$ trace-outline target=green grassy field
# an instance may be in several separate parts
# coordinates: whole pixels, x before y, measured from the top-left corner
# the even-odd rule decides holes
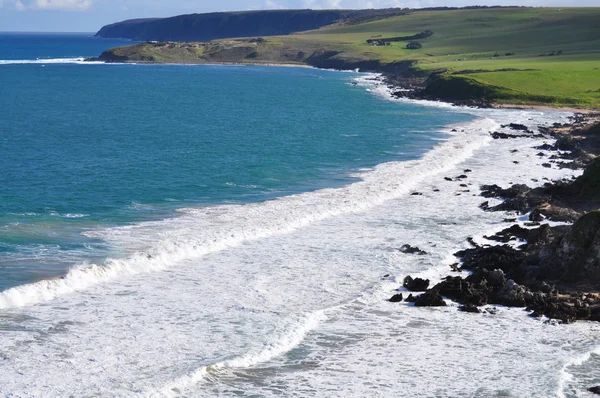
[[[544,104],[600,108],[600,8],[506,8],[430,11],[415,11],[408,14],[364,23],[332,25],[318,30],[298,33],[289,36],[265,37],[263,41],[251,42],[247,39],[226,39],[204,44],[164,45],[143,44],[129,48],[113,50],[124,59],[134,61],[171,62],[313,63],[315,53],[326,64],[351,66],[361,62],[374,62],[382,67],[401,61],[412,61],[412,73],[425,77],[435,72],[448,89],[461,90],[461,85],[486,87],[482,92],[491,100],[505,103]],[[429,30],[435,32],[432,36],[417,40],[422,47],[413,51],[406,48],[408,41],[391,41],[389,45],[373,46],[366,41],[413,35]]]

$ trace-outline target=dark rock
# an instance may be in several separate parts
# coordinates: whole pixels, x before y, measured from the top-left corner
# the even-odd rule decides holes
[[[535,149],[542,150],[548,150],[546,151],[556,150],[555,146],[545,143],[539,146],[536,146]]]
[[[553,166],[549,163],[542,163],[542,166],[546,168],[550,168]]]
[[[416,300],[416,299],[412,294],[409,294],[409,295],[406,299],[407,302],[412,302],[413,304]]]
[[[465,305],[462,305],[458,307],[459,311],[473,313],[481,313],[481,311],[477,306],[469,304]]]
[[[528,127],[522,124],[512,123],[507,124],[509,125],[502,125],[501,127],[505,128],[509,127],[508,128],[519,131],[529,131]]]
[[[495,184],[492,185],[483,185],[479,188],[482,190],[481,195],[484,197],[488,198],[493,197],[500,197],[503,190],[500,186],[499,186]]]
[[[452,263],[454,264],[450,264],[450,267],[453,272],[461,272],[461,268],[460,270],[459,265],[458,263]]]
[[[536,208],[532,210],[529,216],[529,220],[539,222],[544,220],[545,218],[542,214],[538,208]]]
[[[513,198],[525,196],[529,192],[532,190],[526,184],[515,184],[505,190],[497,185],[493,184],[494,185],[482,185],[480,188],[482,191],[481,195],[485,197],[496,197]]]
[[[466,173],[472,172],[472,170],[470,169],[464,169],[463,172]]]
[[[447,181],[453,181],[453,179],[449,177],[445,177],[443,178]]]
[[[468,176],[464,174],[460,175],[455,178],[460,179],[468,178]]]
[[[526,197],[517,197],[515,198],[511,198],[507,199],[499,205],[494,206],[487,209],[489,211],[518,211],[522,213],[528,212],[529,206]]]
[[[402,285],[410,291],[426,291],[430,283],[429,279],[415,278],[414,279],[410,276],[405,277],[405,278]]]
[[[401,302],[403,300],[403,296],[400,292],[399,294],[395,294],[388,300],[391,302]]]
[[[555,146],[558,149],[564,151],[574,151],[576,152],[581,150],[581,145],[575,140],[571,137],[566,135],[557,139]]]
[[[527,238],[529,234],[529,230],[521,227],[516,224],[499,232],[492,236],[484,236],[485,239],[506,243],[512,240],[519,239],[523,239],[523,240]]]
[[[573,222],[577,220],[582,214],[570,208],[560,207],[558,206],[548,205],[546,206],[541,206],[536,208],[537,211],[546,218],[547,218],[553,221],[566,222]]]
[[[430,290],[439,292],[440,294],[453,300],[462,303],[477,305],[485,305],[488,301],[488,297],[485,290],[485,282],[481,285],[481,280],[476,281],[475,283],[457,276],[458,277],[447,277],[441,282],[436,285]]]
[[[417,247],[414,247],[408,244],[404,244],[401,248],[398,249],[403,253],[409,254],[413,254],[424,255],[428,253],[422,250]]]
[[[420,192],[412,192],[411,195],[415,196],[419,196],[424,195]]]
[[[428,290],[428,291],[416,297],[414,305],[418,307],[425,306],[429,307],[434,306],[447,306],[439,292],[435,290]]]
[[[463,260],[463,269],[475,271],[481,269],[492,271],[499,269],[503,271],[512,278],[519,278],[523,273],[526,262],[526,254],[505,244],[501,246],[494,246],[486,247],[480,246],[475,248],[462,250],[454,254]]]
[[[590,392],[595,394],[600,395],[600,386],[593,386],[595,387],[591,387],[587,390]]]
[[[526,295],[528,291],[525,287],[515,283],[511,278],[496,292],[494,302],[496,304],[500,304],[513,307],[524,307],[526,304]]]
[[[502,139],[517,138],[521,137],[520,135],[516,135],[498,132],[492,132],[491,135],[493,139]]]

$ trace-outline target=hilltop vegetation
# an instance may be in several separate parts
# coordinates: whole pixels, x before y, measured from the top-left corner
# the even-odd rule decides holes
[[[288,35],[216,40],[208,43],[145,43],[109,50],[100,59],[117,62],[174,62],[195,63],[218,62],[306,64],[321,67],[385,72],[389,77],[399,79],[418,78],[429,96],[440,98],[479,97],[500,103],[545,104],[600,108],[600,23],[600,8],[513,8],[454,9],[402,11],[402,15],[384,16],[363,20],[342,21],[319,29]]]
[[[157,41],[208,41],[221,38],[259,36],[286,35],[290,33],[315,29],[337,22],[355,22],[366,21],[383,17],[403,14],[405,11],[398,9],[385,9],[381,10],[276,10],[208,13],[183,15],[167,18],[141,19],[129,20],[104,26],[95,36],[110,38],[128,38],[134,40]]]

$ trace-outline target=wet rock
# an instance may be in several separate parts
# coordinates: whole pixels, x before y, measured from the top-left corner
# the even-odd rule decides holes
[[[428,290],[428,291],[418,296],[415,300],[414,305],[418,307],[427,306],[427,307],[438,306],[447,306],[439,292],[435,290]]]
[[[416,296],[415,298],[412,294],[408,294],[410,295],[406,298],[407,303],[408,302],[414,303],[416,300]]]
[[[549,168],[550,168],[553,166],[549,163],[542,163],[542,167]]]
[[[404,244],[403,246],[399,248],[399,251],[406,254],[413,254],[424,255],[428,253],[422,250],[417,247],[414,247],[408,244]]]
[[[460,175],[455,178],[460,179],[468,178],[468,176],[464,174]]]
[[[515,184],[508,188],[504,189],[494,183],[493,185],[482,185],[480,188],[482,191],[481,195],[488,198],[492,197],[515,198],[519,197],[523,197],[532,190],[531,188],[524,184]]]
[[[482,190],[481,195],[486,198],[497,197],[501,196],[501,192],[504,190],[499,186],[495,184],[494,184],[492,185],[483,185],[479,188]]]
[[[523,213],[527,212],[529,209],[529,205],[525,197],[516,197],[507,199],[499,205],[494,206],[487,209],[489,211],[517,211]]]
[[[529,230],[521,227],[517,224],[514,225],[499,232],[494,235],[490,236],[484,236],[485,239],[506,243],[512,240],[519,239],[526,239],[529,234]]]
[[[459,311],[471,313],[480,313],[482,312],[477,306],[469,304],[465,305],[462,305],[458,307]]]
[[[508,306],[517,307],[525,307],[526,303],[526,299],[525,297],[527,290],[525,287],[518,284],[511,279],[510,279],[496,292],[495,297],[494,303]]]
[[[424,195],[420,192],[412,192],[411,195],[415,196],[419,196]]]
[[[600,386],[593,386],[595,387],[591,387],[587,390],[590,392],[594,394],[600,395]]]
[[[505,128],[509,128],[513,130],[522,131],[529,131],[528,127],[522,124],[512,123],[507,124],[509,125],[501,125],[501,127]]]
[[[581,213],[569,208],[562,207],[550,205],[542,206],[536,208],[540,214],[549,219],[553,221],[568,222],[574,222],[581,217]]]
[[[545,150],[549,151],[557,149],[552,145],[545,143],[539,146],[536,146],[535,149],[540,150]]]
[[[395,294],[388,300],[391,302],[401,302],[403,300],[403,296],[400,292],[399,294]]]
[[[439,292],[442,295],[460,303],[467,304],[478,305],[478,306],[487,304],[488,300],[488,297],[486,293],[485,282],[482,284],[482,280],[480,279],[474,283],[466,279],[456,276],[458,277],[446,277],[443,281],[436,285],[430,290]]]
[[[465,249],[454,254],[463,260],[463,269],[475,271],[480,269],[484,269],[491,271],[499,269],[512,278],[520,277],[526,264],[526,254],[505,244],[501,246],[479,247],[469,249]]]
[[[529,216],[529,220],[539,222],[544,220],[545,218],[542,214],[540,210],[537,208],[536,208],[532,210]]]
[[[519,135],[510,134],[498,132],[492,132],[491,135],[493,139],[503,139],[518,138],[521,136]]]
[[[571,137],[566,135],[561,137],[556,141],[555,147],[560,150],[565,151],[573,151],[577,152],[581,150],[581,145],[575,140]]]
[[[443,178],[447,181],[453,181],[453,179],[449,177],[445,177]]]
[[[403,286],[410,291],[418,292],[419,291],[426,291],[430,283],[430,279],[414,278],[414,279],[410,276],[406,276],[408,277],[405,277],[403,282]]]

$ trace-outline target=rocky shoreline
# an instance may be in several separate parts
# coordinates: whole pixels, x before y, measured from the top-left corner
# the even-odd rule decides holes
[[[529,213],[529,220],[524,226],[514,224],[492,236],[484,237],[490,244],[478,244],[468,238],[472,247],[455,253],[457,261],[448,271],[453,273],[431,288],[429,280],[407,276],[402,286],[412,292],[406,299],[398,292],[389,299],[393,302],[408,301],[417,306],[446,306],[444,298],[457,302],[461,311],[477,313],[482,311],[481,307],[491,304],[526,308],[533,317],[546,317],[566,324],[578,320],[600,321],[600,209],[600,160],[600,118],[600,114],[589,113],[572,115],[570,124],[556,124],[550,127],[540,127],[537,134],[522,125],[514,124],[507,125],[514,133],[492,133],[493,139],[510,139],[516,137],[544,135],[555,139],[555,144],[538,146],[539,155],[559,167],[585,168],[583,174],[572,181],[548,182],[541,187],[533,188],[520,184],[504,188],[494,185],[480,186],[482,198],[501,198],[503,202],[492,207],[487,200],[480,204],[481,211],[503,211],[522,216]],[[407,246],[406,254],[424,254],[417,248]],[[517,218],[507,218],[507,222],[515,222]],[[559,155],[549,153],[558,149]],[[552,226],[546,220],[559,224]],[[468,276],[459,274],[469,272]]]

